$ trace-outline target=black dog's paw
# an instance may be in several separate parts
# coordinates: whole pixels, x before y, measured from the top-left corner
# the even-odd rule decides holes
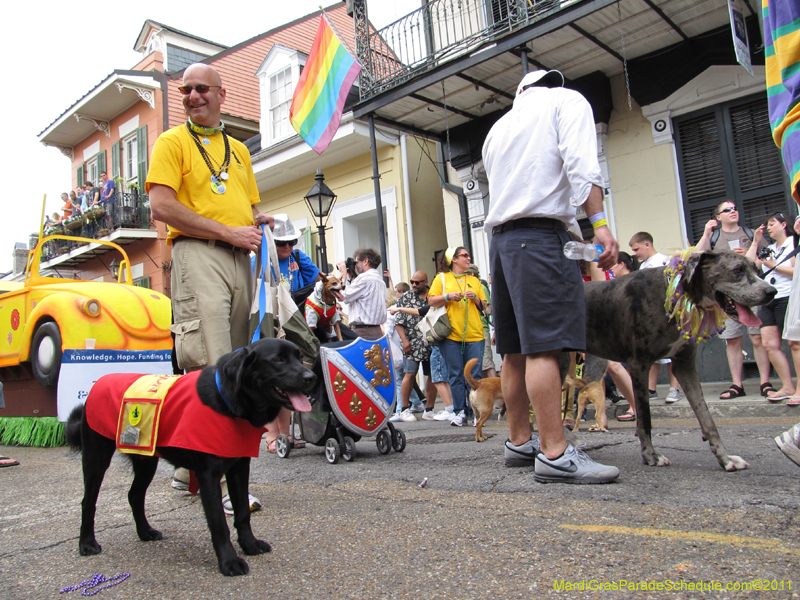
[[[137,532],[140,539],[141,540],[146,542],[150,541],[154,541],[163,539],[163,536],[161,532],[151,527],[146,528],[148,529],[142,530]]]
[[[240,539],[240,545],[245,554],[250,555],[257,555],[271,552],[272,549],[270,544],[266,541],[255,539],[248,543],[243,543]]]
[[[90,556],[100,554],[102,549],[95,539],[83,541],[79,542],[79,552],[81,556]]]
[[[226,576],[237,576],[249,574],[249,567],[246,561],[238,557],[233,559],[221,561],[219,565],[221,573]]]

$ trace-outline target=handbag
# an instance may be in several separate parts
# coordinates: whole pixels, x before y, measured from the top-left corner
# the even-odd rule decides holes
[[[269,264],[278,264],[273,235],[269,227],[262,225],[262,242],[260,252],[256,255],[255,272],[256,291],[251,308],[250,330],[253,342],[263,338],[275,337],[285,339],[292,342],[298,346],[303,356],[303,362],[313,368],[319,356],[320,342],[306,323],[304,315],[299,309],[288,289],[276,281]]]
[[[423,338],[428,344],[433,345],[437,344],[448,337],[452,331],[452,328],[447,313],[446,304],[439,307],[432,307],[425,316],[421,319],[417,325],[418,330],[421,332]],[[445,281],[444,274],[440,273],[442,281],[442,291],[444,294],[445,286]]]

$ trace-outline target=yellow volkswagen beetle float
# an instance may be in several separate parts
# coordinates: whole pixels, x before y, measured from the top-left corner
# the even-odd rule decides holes
[[[120,246],[109,241],[53,235],[45,238],[28,255],[26,275],[23,283],[0,282],[0,367],[14,366],[28,362],[38,383],[44,387],[56,387],[59,375],[64,350],[91,348],[111,350],[163,350],[173,348],[169,328],[171,321],[171,305],[168,297],[152,290],[133,285],[128,256]],[[42,276],[39,272],[42,249],[47,242],[59,239],[111,246],[123,256],[117,283],[74,280]]]

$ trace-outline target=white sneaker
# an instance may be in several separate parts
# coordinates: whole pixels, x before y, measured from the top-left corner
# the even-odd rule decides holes
[[[402,421],[407,422],[416,422],[417,420],[416,416],[411,412],[413,411],[409,408],[402,411],[399,415]]]
[[[619,471],[616,467],[601,464],[594,461],[580,450],[575,449],[571,444],[561,456],[555,459],[549,459],[540,451],[535,458],[534,479],[541,483],[549,483],[558,482],[578,484],[594,484],[609,483],[615,480],[619,475]]]
[[[402,422],[403,420],[400,413],[395,413],[390,417],[389,421],[394,423],[398,422]]]
[[[800,466],[800,424],[796,424],[790,429],[779,436],[774,438],[776,443],[781,451],[791,460]]]
[[[464,411],[460,411],[460,412],[456,414],[453,418],[450,423],[451,426],[459,427],[463,427],[466,419]]]
[[[448,411],[444,409],[433,415],[433,419],[437,421],[451,421],[456,414],[452,411]]]
[[[435,415],[433,410],[425,410],[422,415],[422,419],[425,420],[435,420]]]
[[[223,509],[226,515],[233,515],[234,513],[231,501],[229,495],[225,495],[222,500]],[[248,494],[250,512],[254,512],[260,510],[262,507],[262,505],[258,499],[252,495]]]
[[[670,404],[676,402],[680,399],[680,392],[678,388],[674,387],[670,387],[669,393],[667,395],[665,399],[666,404]]]

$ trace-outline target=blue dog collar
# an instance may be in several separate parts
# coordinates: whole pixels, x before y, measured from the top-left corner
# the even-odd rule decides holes
[[[224,402],[228,408],[235,416],[239,417],[238,413],[232,408],[230,401],[222,391],[219,371],[218,368],[215,372],[215,382],[219,393]]]

